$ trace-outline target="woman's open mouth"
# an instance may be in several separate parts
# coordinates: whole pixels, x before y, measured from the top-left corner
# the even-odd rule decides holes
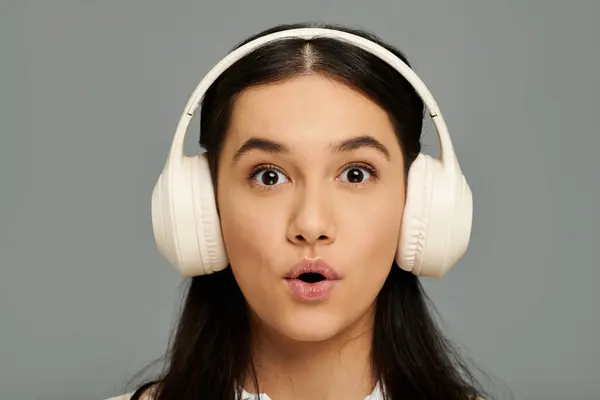
[[[284,278],[292,295],[296,300],[304,302],[324,301],[329,297],[331,292],[340,279],[337,273],[324,261],[320,259],[316,260],[310,260],[304,259],[296,264]]]

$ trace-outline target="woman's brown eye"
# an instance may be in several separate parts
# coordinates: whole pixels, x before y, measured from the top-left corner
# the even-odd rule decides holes
[[[357,168],[353,168],[348,171],[348,178],[349,182],[354,183],[360,183],[364,179],[364,175],[362,171]]]
[[[362,183],[372,178],[374,174],[369,168],[363,167],[353,166],[348,168],[340,175],[340,179],[347,182],[355,184]]]
[[[285,183],[286,179],[287,179],[284,174],[276,170],[272,169],[265,169],[256,173],[253,178],[258,184],[267,186],[271,186],[276,185],[281,183]]]

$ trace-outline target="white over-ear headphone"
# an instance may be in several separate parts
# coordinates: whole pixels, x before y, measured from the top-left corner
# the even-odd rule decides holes
[[[158,180],[152,194],[152,219],[154,235],[159,251],[183,276],[188,277],[212,273],[227,268],[228,259],[223,242],[209,167],[204,154],[188,157],[183,154],[184,138],[193,115],[207,89],[225,70],[242,57],[264,44],[286,38],[302,38],[327,37],[348,42],[369,52],[386,62],[404,76],[420,96],[429,112],[438,133],[442,157],[436,159],[421,153],[413,163],[408,175],[406,200],[396,261],[401,268],[418,276],[441,277],[465,254],[470,239],[472,220],[472,193],[457,161],[446,124],[433,97],[423,82],[403,61],[381,46],[364,38],[341,31],[319,28],[299,28],[266,35],[247,43],[230,53],[208,72],[192,94],[179,121],[165,167]]]

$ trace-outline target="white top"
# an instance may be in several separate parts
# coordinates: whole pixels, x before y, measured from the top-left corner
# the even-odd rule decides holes
[[[365,398],[364,400],[383,400],[381,389],[379,385],[377,385],[372,393],[366,397]],[[243,390],[242,395],[242,400],[255,400],[255,396]],[[271,400],[269,396],[265,393],[261,393],[259,396],[259,400]]]
[[[380,386],[381,385],[377,385],[372,393],[363,400],[383,400],[382,392]],[[243,389],[242,396],[242,400],[255,400],[255,395],[250,393]],[[123,395],[119,396],[108,399],[106,400],[128,400],[132,397],[133,393]],[[261,393],[259,396],[259,400],[272,400],[266,393]],[[141,400],[151,400],[146,394]]]

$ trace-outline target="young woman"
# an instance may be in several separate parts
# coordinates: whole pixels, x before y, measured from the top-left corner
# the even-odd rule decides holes
[[[418,225],[434,218],[456,219],[452,225],[462,225],[463,244],[455,244],[457,256],[451,261],[429,260],[438,275],[465,252],[472,216],[431,203],[446,201],[444,192],[428,199],[429,177],[424,171],[412,172],[420,157],[420,138],[425,107],[421,96],[401,73],[384,60],[355,44],[325,35],[312,38],[290,37],[268,42],[233,63],[211,83],[202,100],[200,145],[206,149],[207,184],[193,171],[188,175],[193,193],[204,190],[215,202],[216,227],[207,219],[197,218],[196,224],[206,224],[219,239],[204,246],[223,264],[203,273],[189,271],[177,254],[166,257],[186,276],[193,276],[178,326],[169,350],[164,374],[120,399],[175,400],[193,399],[224,400],[256,398],[278,400],[474,399],[482,396],[481,388],[433,321],[418,275],[428,275],[425,266],[412,265],[411,253],[423,250]],[[409,65],[402,53],[370,34],[337,26],[320,26],[352,34],[382,46]],[[435,207],[439,215],[407,222],[407,208]],[[270,34],[314,25],[282,25],[249,38],[244,44]],[[470,193],[464,179],[458,184],[466,194],[462,201],[470,211]],[[434,243],[435,228],[429,227],[427,239]],[[223,240],[223,254],[219,255],[218,240]],[[196,208],[203,206],[206,199],[193,203]]]

